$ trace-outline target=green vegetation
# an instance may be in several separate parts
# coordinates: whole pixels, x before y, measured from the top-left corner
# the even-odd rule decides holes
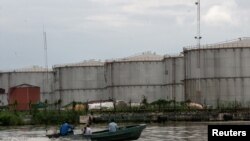
[[[71,111],[62,111],[59,113],[56,111],[46,111],[48,112],[41,111],[37,111],[39,112],[35,112],[32,116],[32,120],[31,123],[34,124],[38,124],[55,125],[60,124],[66,121],[73,124],[78,124],[79,120],[79,116],[84,114],[83,112]]]
[[[55,125],[60,124],[66,121],[72,124],[78,124],[80,115],[84,115],[87,113],[83,110],[81,111],[77,111],[75,110],[76,102],[72,102],[72,108],[67,110],[61,110],[59,106],[61,105],[61,101],[59,100],[55,102],[57,104],[54,104],[56,108],[55,110],[48,110],[48,105],[46,101],[45,104],[43,104],[42,108],[38,108],[42,106],[33,106],[32,111],[32,115],[31,124],[40,124],[51,125]],[[40,105],[42,105],[41,103]]]
[[[145,115],[152,115],[160,113],[164,115],[168,115],[168,119],[175,119],[175,115],[180,115],[180,120],[187,120],[196,118],[199,114],[202,119],[208,119],[209,116],[217,115],[224,112],[231,113],[236,113],[242,111],[249,111],[250,103],[248,108],[242,108],[242,104],[236,101],[228,102],[224,102],[220,101],[219,106],[215,109],[209,108],[209,107],[201,109],[193,108],[188,104],[193,103],[189,100],[182,102],[178,102],[174,100],[170,100],[160,99],[151,103],[148,102],[147,97],[143,96],[140,104],[136,105],[132,105],[132,101],[130,99],[129,103],[121,102],[114,103],[114,108],[105,108],[93,110],[89,110],[86,103],[77,102],[73,101],[73,102],[65,106],[61,107],[61,100],[55,101],[56,103],[48,104],[47,100],[36,104],[29,103],[30,110],[23,112],[17,111],[16,108],[18,103],[14,102],[13,104],[8,107],[2,107],[0,110],[0,125],[8,126],[11,125],[22,125],[26,124],[43,125],[58,125],[66,121],[72,124],[78,124],[80,115],[86,115],[90,112],[95,115],[110,115],[108,116],[117,115],[121,115],[120,118],[121,121],[140,121],[145,118],[145,120],[147,119]],[[181,115],[186,115],[185,117],[181,117]],[[129,114],[132,116],[125,116]],[[206,118],[201,117],[203,116]]]
[[[0,112],[0,124],[4,126],[13,125],[23,125],[24,123],[22,117],[22,115],[16,112],[15,113],[6,111],[2,112]]]

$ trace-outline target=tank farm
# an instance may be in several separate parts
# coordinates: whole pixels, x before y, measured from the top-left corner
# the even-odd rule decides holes
[[[110,99],[120,100],[136,103],[141,102],[142,97],[146,97],[149,103],[160,99],[171,100],[182,102],[187,100],[204,105],[209,105],[215,108],[224,105],[232,103],[239,103],[243,107],[250,107],[250,38],[240,38],[230,41],[206,45],[201,45],[198,49],[196,46],[192,47],[184,47],[182,52],[178,55],[158,55],[152,52],[148,52],[128,57],[103,61],[89,60],[77,63],[54,65],[52,69],[47,69],[35,66],[30,68],[12,70],[10,71],[0,71],[0,105],[7,105],[13,103],[17,99],[21,99],[25,104],[25,99],[30,95],[25,92],[26,96],[20,92],[25,88],[27,92],[36,89],[35,95],[40,96],[31,100],[37,101],[46,101],[50,104],[61,99],[61,106],[66,105],[74,101],[80,102],[95,101],[102,101]],[[19,90],[20,94],[16,94]]]

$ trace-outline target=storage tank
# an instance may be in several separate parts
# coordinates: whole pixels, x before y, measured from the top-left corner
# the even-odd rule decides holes
[[[234,105],[249,106],[250,102],[250,38],[240,38],[239,39],[221,43],[201,46],[200,48],[184,48],[185,64],[185,88],[186,100],[190,100],[195,102],[213,106],[214,108],[222,106],[230,106]]]
[[[0,87],[1,91],[0,96],[0,102],[1,100],[0,105],[3,106],[8,105],[8,99],[7,101],[8,97],[7,99],[8,89],[10,88],[8,80],[9,76],[8,73],[2,72],[0,72]]]
[[[184,58],[183,54],[181,54],[179,55],[172,56],[166,55],[164,57],[164,63],[165,73],[164,71],[165,84],[164,84],[167,97],[168,100],[173,100],[178,101],[180,102],[185,100],[184,97],[184,81],[183,83],[184,77]]]
[[[155,53],[147,52],[141,54],[125,58],[113,60],[106,61],[105,68],[105,78],[107,85],[107,89],[109,96],[113,99],[118,100],[122,100],[128,102],[133,102],[133,103],[142,101],[143,97],[147,97],[148,103],[160,99],[166,99],[167,96],[164,90],[164,67],[163,56],[157,55]]]
[[[52,70],[48,70],[45,68],[44,68],[37,66],[33,66],[31,67],[25,68],[12,70],[10,71],[6,71],[0,72],[0,88],[4,89],[4,94],[2,94],[2,98],[0,95],[1,100],[4,104],[2,105],[6,105],[8,104],[7,97],[8,92],[9,94],[9,89],[12,87],[19,86],[17,85],[25,84],[32,85],[40,87],[40,99],[43,103],[47,99],[49,103],[51,99],[51,95],[53,92],[53,72]]]
[[[74,101],[79,102],[85,102],[93,100],[97,100],[108,99],[105,95],[105,91],[104,70],[104,63],[100,61],[90,60],[86,61],[84,61],[79,63],[75,63],[62,65],[55,65],[53,68],[55,72],[55,81],[54,79],[55,87],[55,94],[53,99],[55,102],[59,100],[61,100],[61,106],[66,105]]]

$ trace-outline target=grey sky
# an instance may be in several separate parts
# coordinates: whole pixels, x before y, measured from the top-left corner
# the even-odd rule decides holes
[[[196,9],[195,0],[0,0],[0,45],[1,49],[0,62],[0,70],[20,68],[35,65],[44,66],[43,31],[43,24],[47,34],[49,66],[56,64],[72,63],[92,59],[102,60],[129,56],[147,51],[151,51],[161,55],[168,54],[179,54],[184,46],[192,45],[196,43],[194,39],[196,32]],[[249,36],[250,32],[250,4],[249,0],[201,0],[201,22],[202,44],[211,43],[242,37]]]

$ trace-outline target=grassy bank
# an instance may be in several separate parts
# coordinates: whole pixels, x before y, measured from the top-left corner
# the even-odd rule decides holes
[[[217,107],[216,109],[205,108],[201,109],[195,109],[188,106],[188,102],[179,102],[173,101],[160,100],[150,103],[148,103],[145,97],[141,105],[136,107],[132,107],[131,104],[127,105],[117,105],[112,109],[103,108],[96,110],[81,109],[83,111],[71,110],[75,108],[66,110],[62,110],[59,108],[55,108],[52,110],[46,106],[43,108],[32,108],[32,110],[24,112],[19,112],[14,109],[5,109],[0,112],[0,125],[4,126],[15,125],[22,125],[26,124],[37,125],[59,125],[66,121],[72,124],[79,124],[79,116],[84,115],[91,113],[95,119],[94,122],[99,122],[101,123],[109,121],[111,118],[115,118],[119,122],[151,122],[174,121],[199,121],[224,120],[250,120],[250,108],[243,108],[237,104],[233,104],[224,106]]]

